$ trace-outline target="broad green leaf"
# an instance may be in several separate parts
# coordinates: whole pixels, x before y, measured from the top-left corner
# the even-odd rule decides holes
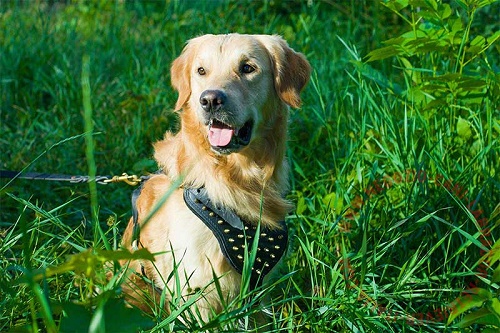
[[[428,103],[427,104],[424,108],[424,110],[431,110],[434,108],[438,108],[447,105],[446,101],[445,101],[442,99],[436,99]]]
[[[464,328],[474,324],[492,325],[500,328],[500,322],[498,318],[486,308],[482,308],[466,315],[457,325],[459,327]]]
[[[498,333],[498,328],[482,328],[481,333]]]
[[[491,294],[488,290],[480,288],[473,288],[466,291],[468,293],[455,299],[450,305],[451,311],[447,324],[449,324],[458,316],[475,307],[480,307],[483,303],[491,298]]]
[[[401,54],[403,53],[397,48],[393,46],[388,46],[386,47],[380,48],[372,51],[368,53],[366,57],[368,57],[367,61],[370,62],[384,59]]]
[[[296,211],[298,215],[302,215],[304,213],[307,208],[307,206],[305,202],[305,198],[302,196],[300,196],[297,201],[296,207]]]
[[[404,95],[407,99],[418,105],[421,105],[421,103],[430,102],[431,100],[427,94],[423,93],[421,89],[417,86],[415,87],[411,87]]]
[[[411,70],[413,69],[413,65],[411,63],[407,58],[402,57],[399,59],[403,65],[405,69],[410,70]]]
[[[460,117],[459,118],[457,124],[457,132],[458,136],[465,140],[467,140],[472,136],[472,132],[470,123],[466,120]]]
[[[451,32],[454,37],[457,34],[461,34],[463,35],[464,28],[463,24],[462,19],[458,18],[454,20],[453,19],[451,26]],[[461,43],[461,39],[459,39],[460,41]]]
[[[446,4],[442,4],[442,11],[440,12],[441,18],[442,20],[446,19],[451,16],[452,12],[450,5],[445,3]]]
[[[431,79],[434,81],[441,82],[452,82],[457,81],[460,79],[461,75],[457,73],[447,73],[449,74],[445,74],[437,76]]]
[[[446,51],[449,47],[446,42],[447,41],[441,40],[429,40],[423,43],[419,40],[418,40],[407,43],[409,47],[412,46],[414,50],[414,53],[421,54],[421,53],[440,52]]]
[[[106,250],[89,250],[69,256],[66,262],[58,266],[54,266],[32,272],[31,277],[32,281],[38,281],[48,277],[69,272],[74,272],[78,274],[84,274],[89,277],[95,275],[96,270],[106,262],[118,260],[140,260],[138,259],[154,261],[154,256],[146,249],[139,249],[139,250],[132,252],[125,250],[110,251]],[[25,282],[28,277],[24,276],[20,280],[19,282]]]
[[[421,30],[417,30],[415,31],[409,31],[401,35],[404,39],[408,39],[412,40],[419,39],[419,41],[424,42],[430,40],[431,40],[425,32]]]
[[[497,31],[492,35],[488,37],[487,38],[487,43],[489,44],[488,46],[492,45],[495,42],[499,39],[500,39],[500,30],[498,31]]]
[[[476,36],[471,42],[469,47],[466,50],[467,53],[471,53],[470,57],[474,57],[478,54],[483,51],[483,49],[486,45],[486,39],[482,36]]]
[[[487,86],[487,83],[482,79],[467,77],[461,77],[458,81],[458,83],[457,88],[466,91],[482,91],[486,90]]]
[[[405,8],[409,5],[409,0],[391,0],[393,1],[381,2],[381,3],[385,6],[393,11],[398,12]]]
[[[60,333],[69,332],[88,332],[89,324],[92,317],[90,312],[84,305],[75,303],[65,303],[61,305],[63,312],[63,314],[60,325]]]
[[[497,298],[492,298],[491,303],[490,303],[487,305],[491,312],[494,313],[500,317],[500,300]]]
[[[142,311],[136,308],[132,308],[126,305],[123,299],[111,298],[106,301],[100,313],[102,316],[100,319],[104,324],[106,332],[136,332],[142,329],[152,328],[154,324],[151,320],[143,315]],[[63,312],[60,327],[60,332],[88,332],[92,321],[95,317],[96,311],[91,311],[88,306],[81,304],[68,302],[61,304]]]
[[[486,43],[486,39],[482,36],[478,35],[480,36],[476,36],[470,43],[471,46],[478,46],[482,48],[485,44]]]
[[[490,250],[488,254],[488,259],[487,259],[490,265],[492,265],[496,263],[498,261],[500,261],[500,238],[499,241],[498,239]]]
[[[480,0],[482,1],[476,2],[477,9],[490,5],[498,1],[499,0]]]
[[[398,47],[402,45],[406,42],[406,39],[400,36],[401,37],[392,38],[387,40],[383,42],[384,45],[389,46],[396,46]]]
[[[421,89],[423,92],[427,92],[435,96],[437,92],[438,93],[440,92],[444,93],[447,93],[448,90],[447,90],[446,86],[445,86],[441,84],[426,84],[422,86]],[[445,102],[444,100],[440,99],[439,102]]]
[[[143,312],[136,308],[128,307],[122,299],[112,298],[107,301],[104,308],[104,313],[106,332],[136,332],[139,328],[144,329],[151,328],[154,324],[151,320],[143,315]]]
[[[426,3],[430,5],[434,11],[437,11],[438,7],[438,5],[436,1],[437,0],[426,0]]]
[[[333,192],[323,197],[323,202],[330,210],[331,211],[336,214],[340,214],[342,211],[344,204],[343,206],[343,201],[341,197],[339,198],[335,195],[337,194]]]

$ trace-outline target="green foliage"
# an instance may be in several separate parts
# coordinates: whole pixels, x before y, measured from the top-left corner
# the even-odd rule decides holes
[[[500,240],[497,240],[490,250],[479,260],[482,262],[486,262],[493,271],[489,280],[489,287],[492,291],[482,288],[473,288],[465,291],[463,295],[454,300],[451,304],[452,310],[448,319],[448,324],[452,323],[455,318],[468,312],[460,321],[457,326],[462,328],[474,325],[487,325],[491,328],[483,330],[486,332],[493,332],[500,329],[500,301],[498,293],[494,285],[500,283]],[[496,215],[500,214],[500,205],[496,207],[494,214]],[[497,228],[500,224],[500,219],[496,223]]]
[[[368,52],[368,62],[394,57],[402,71],[407,89],[393,91],[406,101],[410,102],[413,106],[426,111],[425,117],[429,119],[442,114],[448,116],[450,128],[456,128],[455,142],[459,148],[456,155],[476,155],[484,146],[489,147],[499,136],[498,129],[500,125],[498,118],[488,112],[484,112],[485,104],[489,105],[486,109],[499,104],[500,88],[500,76],[486,55],[490,51],[497,54],[499,50],[500,29],[493,29],[489,35],[484,35],[480,32],[472,29],[479,11],[483,8],[498,2],[477,0],[465,1],[458,1],[455,9],[450,4],[438,1],[400,0],[386,1],[384,5],[403,20],[409,28],[399,36],[383,42],[387,46]]]
[[[72,303],[61,304],[59,309],[63,312],[59,332],[135,332],[141,329],[145,329],[153,327],[154,323],[137,309],[126,307],[124,301],[116,298],[111,297],[105,298],[106,294],[104,294],[99,297],[102,301],[96,305],[96,309],[92,311],[88,306]]]
[[[96,252],[86,251],[82,252],[70,256],[66,262],[58,266],[45,268],[30,272],[30,278],[33,282],[37,282],[43,279],[49,278],[56,275],[71,272],[78,274],[83,274],[88,278],[95,278],[96,274],[101,270],[99,268],[104,266],[108,262],[122,260],[154,260],[154,256],[145,249],[141,249],[131,253],[126,250],[116,250],[112,251],[106,250],[93,250]],[[21,280],[25,278],[24,276]]]
[[[125,274],[114,262],[134,258],[152,259],[150,253],[119,250],[120,235],[130,216],[130,188],[120,185],[95,186],[21,181],[3,182],[0,192],[0,331],[238,331],[258,327],[267,332],[491,332],[498,329],[500,272],[498,230],[500,193],[498,165],[500,158],[499,1],[462,0],[452,1],[417,0],[361,1],[218,1],[93,1],[21,3],[0,3],[0,168],[71,174],[142,174],[156,171],[150,144],[179,125],[173,107],[177,98],[169,82],[169,66],[188,38],[204,33],[275,33],[283,35],[294,48],[306,54],[315,71],[303,96],[303,108],[291,111],[289,152],[292,186],[290,197],[296,204],[295,214],[289,217],[290,254],[268,284],[252,292],[243,287],[242,294],[209,322],[202,322],[194,303],[206,289],[196,290],[185,300],[174,291],[164,290],[158,304],[146,293],[143,302],[152,309],[150,314],[125,306],[120,286]],[[178,279],[176,271],[165,279]]]
[[[496,31],[490,36],[471,36],[471,28],[476,12],[495,1],[471,1],[467,3],[460,1],[461,11],[471,19],[465,23],[460,16],[454,15],[449,4],[433,1],[417,1],[390,1],[384,4],[408,24],[410,30],[397,37],[384,42],[387,46],[370,52],[367,56],[369,61],[374,61],[396,56],[401,66],[405,70],[406,78],[413,84],[404,94],[418,105],[427,108],[437,108],[451,104],[468,107],[473,107],[481,104],[485,97],[497,99],[500,86],[499,80],[485,58],[481,58],[484,53],[495,45],[500,38],[500,31]],[[413,7],[409,18],[401,14],[401,10],[409,6]],[[418,7],[418,12],[414,9]]]

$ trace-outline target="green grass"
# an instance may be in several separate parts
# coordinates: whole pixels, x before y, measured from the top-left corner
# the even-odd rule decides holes
[[[121,2],[101,1],[65,3],[0,3],[0,168],[53,173],[102,175],[143,174],[156,171],[151,144],[179,125],[173,110],[176,96],[169,82],[169,67],[187,39],[203,33],[274,33],[282,35],[293,48],[306,54],[314,70],[310,83],[303,95],[303,108],[291,112],[289,150],[292,190],[289,195],[297,207],[288,220],[291,244],[289,255],[272,282],[256,291],[246,291],[209,323],[199,323],[196,309],[176,298],[170,305],[171,315],[154,307],[153,316],[125,307],[119,290],[120,270],[109,283],[104,277],[103,264],[127,255],[117,249],[120,237],[130,215],[130,196],[133,188],[123,184],[101,186],[20,180],[0,182],[0,331],[135,331],[139,329],[158,331],[237,331],[267,310],[272,314],[262,332],[495,332],[500,324],[498,249],[500,206],[500,46],[498,41],[500,2],[454,1],[448,4],[410,0],[415,7],[397,8],[398,1],[390,1],[387,6],[375,1],[166,1],[150,2]],[[427,33],[415,39],[410,32],[418,30]]]

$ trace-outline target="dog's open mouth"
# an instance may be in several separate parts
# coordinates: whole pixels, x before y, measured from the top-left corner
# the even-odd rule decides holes
[[[229,125],[215,119],[209,121],[208,134],[208,139],[210,144],[213,149],[221,153],[230,153],[239,149],[240,148],[249,144],[252,135],[253,121],[249,120],[242,127],[238,128]]]

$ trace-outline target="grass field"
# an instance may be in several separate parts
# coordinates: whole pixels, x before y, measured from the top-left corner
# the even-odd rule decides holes
[[[1,179],[0,190],[0,331],[39,332],[229,331],[240,331],[252,313],[266,310],[272,313],[264,332],[499,332],[500,320],[500,1],[467,0],[441,1],[398,0],[288,1],[97,1],[0,2],[0,169],[79,175],[145,174],[156,171],[151,144],[179,125],[173,107],[177,98],[170,85],[169,66],[189,38],[205,33],[261,33],[282,35],[294,49],[305,54],[314,69],[310,83],[303,94],[303,108],[291,111],[289,153],[292,189],[289,195],[297,207],[287,220],[291,235],[290,253],[273,281],[262,289],[245,294],[209,323],[198,323],[196,311],[175,300],[170,306],[171,314],[155,309],[152,316],[124,306],[117,280],[105,281],[103,263],[118,258],[120,236],[130,216],[130,197],[133,187],[124,184],[102,185]]]

